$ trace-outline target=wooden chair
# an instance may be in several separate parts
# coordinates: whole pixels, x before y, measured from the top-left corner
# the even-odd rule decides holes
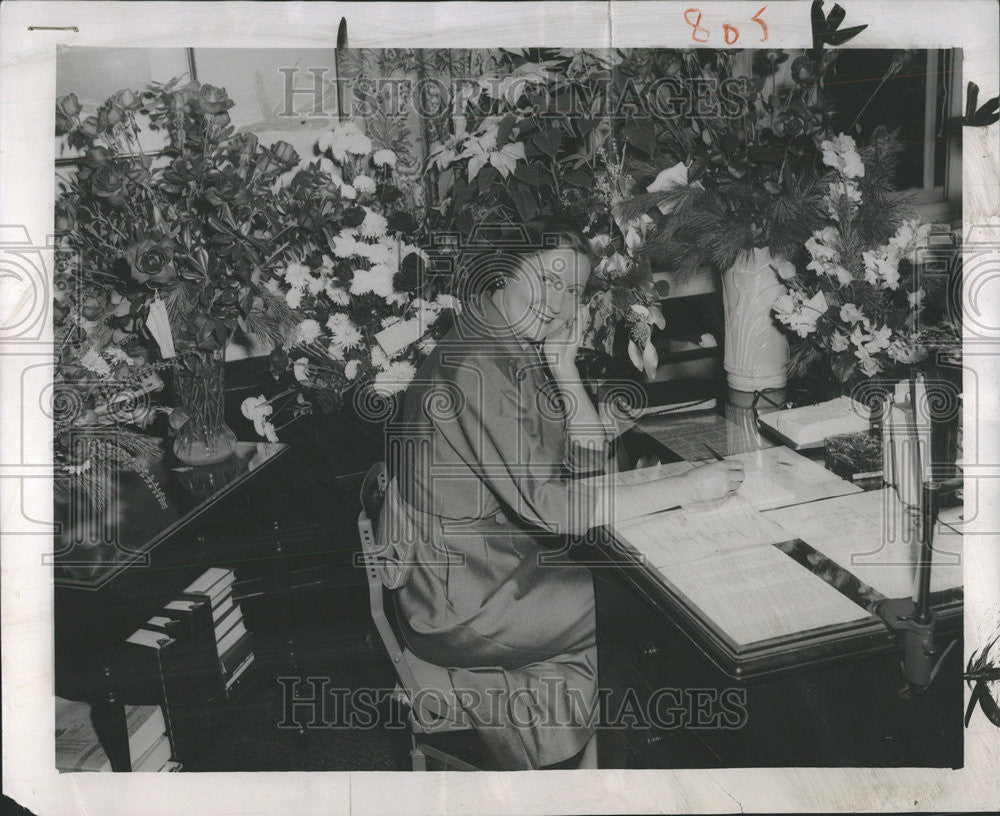
[[[363,481],[361,489],[361,508],[358,523],[369,589],[371,613],[374,624],[393,664],[398,678],[397,692],[408,708],[411,731],[411,758],[413,771],[426,771],[428,756],[442,763],[447,767],[470,772],[480,769],[434,743],[437,735],[465,732],[472,735],[472,723],[458,701],[447,669],[420,659],[400,643],[402,639],[391,596],[383,581],[384,572],[379,568],[385,561],[385,553],[379,551],[377,543],[377,526],[387,484],[384,462],[378,462],[370,468]]]

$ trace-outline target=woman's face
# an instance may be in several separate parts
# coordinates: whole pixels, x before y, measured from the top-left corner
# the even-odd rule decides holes
[[[539,342],[574,318],[581,301],[581,296],[591,272],[591,265],[588,257],[571,248],[553,247],[525,257],[501,291],[501,300],[506,318],[519,336],[529,341]]]

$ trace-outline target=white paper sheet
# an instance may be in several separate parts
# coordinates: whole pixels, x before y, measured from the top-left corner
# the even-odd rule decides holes
[[[883,489],[767,512],[767,516],[854,575],[861,581],[889,598],[912,597],[920,548],[913,531],[912,523],[892,490]],[[961,535],[939,523],[935,529],[931,581],[931,592],[963,586]]]
[[[656,568],[676,566],[718,555],[725,555],[738,551],[768,546],[791,538],[786,530],[757,511],[745,498],[733,496],[721,501],[681,508],[625,522],[614,526],[615,533],[629,543],[644,556],[649,565]]]
[[[735,454],[729,458],[738,459],[744,463],[746,477],[740,493],[750,500],[755,507],[762,510],[809,502],[829,497],[860,492],[861,488],[826,469],[822,464],[813,461],[784,446]]]
[[[821,465],[785,447],[777,447],[734,454],[725,458],[741,460],[745,467],[745,479],[738,494],[759,510],[767,510],[842,495],[861,492],[861,488],[831,472]],[[714,460],[695,462],[679,462],[617,473],[613,476],[591,477],[591,479],[615,479],[617,484],[632,484],[666,476],[679,475],[698,465],[707,464]]]
[[[778,549],[770,546],[761,546],[730,553],[723,553],[675,567],[660,568],[661,574],[706,617],[740,647],[774,638],[792,635],[818,628],[867,618],[868,612]]]

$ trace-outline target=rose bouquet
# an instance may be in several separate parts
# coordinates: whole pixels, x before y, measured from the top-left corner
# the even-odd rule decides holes
[[[289,315],[268,298],[260,283],[261,273],[280,257],[285,229],[274,190],[276,177],[300,161],[293,148],[283,141],[264,148],[252,134],[234,134],[228,111],[234,104],[222,89],[192,81],[182,86],[177,79],[165,84],[152,83],[143,91],[120,90],[93,115],[84,117],[72,94],[58,102],[57,133],[84,153],[75,177],[63,180],[59,203],[65,251],[74,253],[82,279],[98,279],[127,292],[142,308],[159,299],[165,304],[175,353],[219,351],[236,332],[262,332],[276,338]],[[166,132],[167,147],[154,157],[141,150],[140,139],[143,130]]]
[[[426,253],[414,243],[419,223],[407,210],[393,181],[396,153],[374,144],[354,122],[344,122],[320,137],[316,146],[320,158],[294,173],[283,190],[282,207],[296,223],[296,248],[281,266],[268,275],[264,286],[272,296],[282,298],[301,317],[271,358],[276,375],[289,370],[304,401],[328,409],[340,407],[349,388],[364,392],[369,385],[384,396],[404,389],[416,371],[416,364],[448,326],[454,300],[425,279]],[[270,415],[259,401],[245,407],[244,413],[256,423]]]
[[[828,188],[824,200],[828,223],[813,233],[804,244],[808,258],[785,277],[788,288],[772,307],[775,317],[793,338],[789,375],[795,378],[820,375],[840,388],[866,378],[898,379],[913,365],[927,359],[929,338],[941,334],[942,324],[931,308],[945,282],[940,274],[918,266],[918,251],[926,245],[931,226],[906,217],[905,199],[889,191],[887,179],[899,148],[893,139],[883,132],[876,134],[868,148],[859,150],[851,137],[843,134],[822,142],[824,164],[833,170],[824,178]]]
[[[252,134],[235,134],[227,111],[234,105],[223,88],[175,79],[165,84],[152,83],[142,91],[123,89],[107,100],[93,115],[85,115],[73,94],[58,100],[56,133],[82,154],[76,172],[62,179],[57,204],[57,263],[66,272],[70,292],[99,293],[100,298],[127,302],[135,340],[172,363],[175,402],[179,404],[170,424],[179,433],[174,448],[224,456],[236,441],[222,422],[222,355],[230,339],[252,335],[272,344],[279,342],[295,319],[286,302],[263,287],[262,277],[287,252],[289,225],[279,203],[277,178],[300,161],[293,148],[283,141],[264,148]],[[167,146],[155,155],[143,150],[140,141],[145,134],[162,132]]]

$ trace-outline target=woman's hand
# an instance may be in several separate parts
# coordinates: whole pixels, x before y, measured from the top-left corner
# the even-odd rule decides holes
[[[588,307],[582,303],[572,315],[544,339],[543,348],[546,360],[555,377],[559,378],[561,374],[567,374],[575,378],[580,376],[575,364],[576,355],[581,343],[588,313]]]
[[[744,464],[738,460],[724,460],[696,467],[681,475],[686,491],[690,494],[692,502],[705,501],[722,498],[738,491],[744,480]]]

